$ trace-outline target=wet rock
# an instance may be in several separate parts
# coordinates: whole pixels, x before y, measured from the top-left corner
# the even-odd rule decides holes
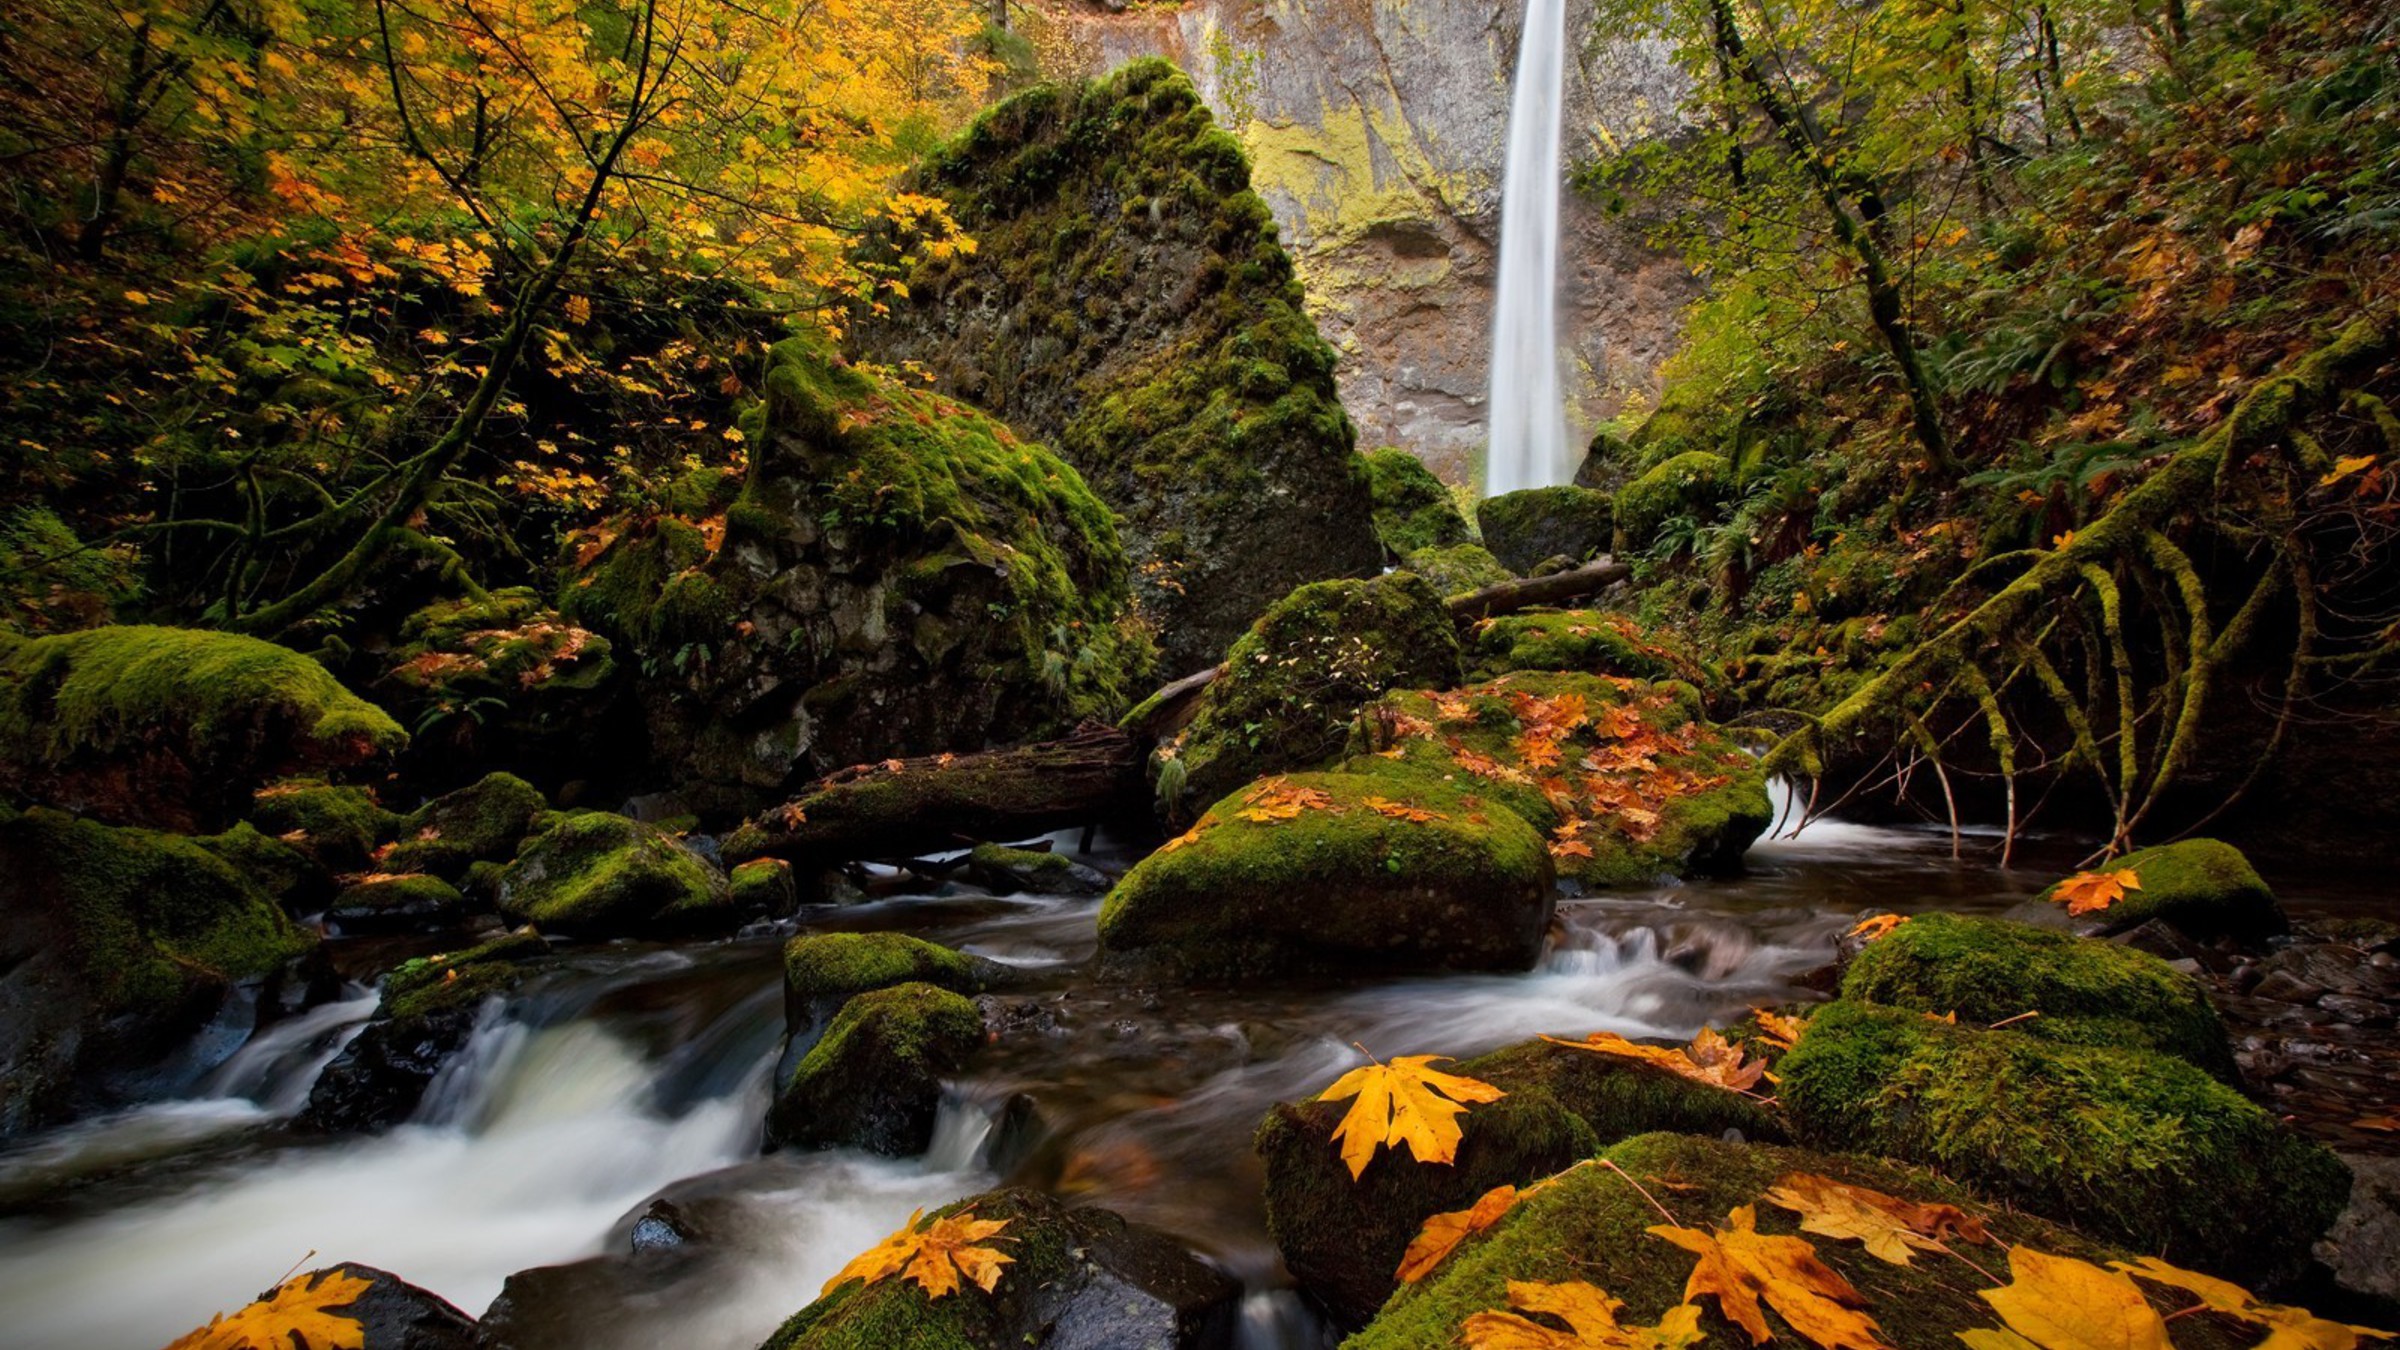
[[[2130,853],[2108,865],[2108,870],[2135,870],[2142,884],[2106,909],[2068,921],[2074,930],[2099,937],[2127,931],[2153,920],[2163,920],[2202,944],[2226,938],[2251,944],[2287,931],[2290,925],[2272,892],[2243,855],[2231,845],[2211,839],[2194,839]],[[2052,903],[2055,887],[2043,893],[2035,907],[2063,914],[2063,909]]]
[[[770,1337],[761,1350],[888,1350],[919,1346],[1019,1346],[1032,1350],[1231,1350],[1239,1320],[1241,1285],[1193,1256],[1171,1238],[1101,1209],[1069,1209],[1046,1195],[1014,1188],[980,1195],[935,1213],[934,1218],[971,1210],[977,1219],[1007,1222],[1003,1247],[1013,1259],[989,1295],[973,1288],[934,1302],[907,1280],[893,1279],[870,1285],[850,1280],[796,1314]]]
[[[261,832],[299,849],[332,873],[364,871],[380,843],[396,838],[401,818],[381,807],[372,792],[364,787],[330,785],[319,779],[287,779],[260,788],[252,798],[249,819]]]
[[[770,1145],[811,1148],[854,1147],[891,1156],[916,1156],[930,1145],[945,1081],[961,1074],[985,1041],[984,1022],[974,1001],[927,983],[911,982],[858,995],[845,1002],[823,1034],[783,1079],[768,1112],[767,1132]]]
[[[539,816],[549,809],[549,803],[534,786],[510,774],[496,772],[469,786],[430,801],[401,821],[397,842],[379,863],[385,871],[430,873],[454,881],[477,861],[505,862],[513,858]]]
[[[465,917],[466,901],[460,890],[438,877],[421,873],[376,873],[355,880],[335,897],[324,916],[343,935],[438,931],[456,924]]]
[[[1107,877],[1092,868],[1057,852],[1007,848],[990,844],[980,844],[969,855],[968,870],[978,883],[996,891],[1027,894],[1088,897],[1104,894],[1110,886]]]
[[[731,871],[729,878],[733,903],[738,910],[746,914],[763,914],[776,917],[788,916],[797,908],[800,898],[796,870],[789,861],[779,858],[757,858],[741,864]]]
[[[2330,1270],[2338,1286],[2352,1293],[2386,1299],[2400,1299],[2400,1157],[2341,1154],[2341,1159],[2351,1170],[2352,1180],[2348,1202],[2333,1226],[2315,1246],[2314,1255]]]
[[[1586,1122],[1602,1145],[1656,1131],[1721,1136],[1730,1131],[1757,1142],[1786,1142],[1781,1119],[1753,1098],[1689,1080],[1657,1067],[1535,1039],[1464,1061],[1457,1071],[1513,1092],[1539,1088]]]
[[[2400,997],[2400,972],[2373,964],[2365,951],[2342,943],[2302,943],[2275,951],[2258,962],[2256,983],[2248,990],[2254,997],[2296,1003],[2317,1003],[2327,995],[2385,1002]]]
[[[1449,487],[1412,454],[1403,449],[1388,446],[1371,451],[1363,457],[1371,491],[1375,532],[1391,557],[1400,558],[1428,550],[1444,549],[1469,543],[1474,536]]]
[[[995,964],[907,934],[892,932],[848,933],[806,933],[785,943],[783,965],[787,1028],[794,1037],[811,1034],[855,995],[918,981],[964,996],[981,992],[997,973]]]
[[[496,880],[497,907],[511,922],[535,924],[548,933],[587,939],[732,930],[741,921],[727,879],[665,833],[622,816],[598,811],[568,815],[533,839]]]
[[[1476,509],[1483,544],[1506,566],[1519,574],[1536,575],[1536,568],[1547,560],[1564,556],[1571,568],[1608,547],[1615,517],[1607,495],[1577,486],[1526,489],[1483,500]]]
[[[369,1281],[368,1286],[347,1303],[327,1305],[327,1315],[355,1323],[361,1350],[479,1350],[477,1322],[432,1292],[413,1285],[384,1270],[351,1262],[315,1269],[293,1278],[312,1290],[330,1279]],[[274,1294],[270,1289],[259,1296],[262,1303]]]
[[[470,1038],[486,1001],[511,991],[521,982],[525,965],[548,954],[547,944],[530,929],[511,933],[461,952],[409,960],[386,975],[377,1013],[320,1073],[295,1124],[301,1129],[321,1133],[378,1132],[407,1120],[416,1111],[433,1079]]]
[[[1516,575],[1478,543],[1463,543],[1445,547],[1421,549],[1403,556],[1399,568],[1422,577],[1441,595],[1453,596],[1514,580]]]

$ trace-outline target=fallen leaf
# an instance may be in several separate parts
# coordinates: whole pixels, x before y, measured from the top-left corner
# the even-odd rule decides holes
[[[1616,1319],[1624,1304],[1596,1287],[1582,1281],[1556,1284],[1511,1280],[1506,1287],[1509,1303],[1516,1311],[1484,1311],[1469,1316],[1461,1326],[1461,1343],[1473,1350],[1669,1350],[1683,1350],[1703,1340],[1698,1325],[1699,1308],[1686,1302],[1668,1310],[1654,1327],[1625,1327]],[[1522,1314],[1553,1317],[1566,1324],[1568,1330],[1555,1329]]]
[[[2369,1131],[2382,1132],[2400,1132],[2400,1116],[2388,1114],[2363,1116],[2351,1122],[2352,1128]]]
[[[1515,1185],[1502,1185],[1487,1192],[1467,1209],[1434,1214],[1427,1219],[1406,1249],[1395,1276],[1401,1283],[1414,1284],[1438,1266],[1465,1238],[1490,1227],[1513,1208],[1521,1197]]]
[[[1406,1145],[1418,1163],[1452,1164],[1462,1132],[1456,1118],[1471,1104],[1498,1100],[1506,1093],[1484,1082],[1428,1068],[1443,1055],[1400,1056],[1388,1064],[1371,1064],[1349,1071],[1321,1094],[1318,1100],[1356,1099],[1333,1133],[1355,1181],[1381,1147]]]
[[[2206,1308],[2267,1328],[2270,1333],[2257,1350],[2354,1350],[2362,1336],[2383,1340],[2394,1339],[2394,1333],[2323,1319],[2303,1308],[2261,1303],[2247,1290],[2228,1281],[2185,1270],[2152,1255],[2134,1263],[2112,1262],[2114,1270],[2198,1295]]]
[[[2164,1320],[2129,1278],[2073,1258],[2052,1256],[2020,1245],[2010,1251],[2011,1284],[1980,1293],[2000,1314],[2010,1330],[2042,1350],[2172,1350]],[[1998,1350],[1987,1341],[1982,1350]]]
[[[1784,1015],[1762,1007],[1752,1008],[1752,1014],[1762,1036],[1770,1042],[1786,1050],[1795,1046],[1806,1025],[1806,1018]]]
[[[2342,456],[2334,462],[2333,468],[2319,479],[2319,486],[2330,486],[2372,465],[2376,461],[2373,455]]]
[[[1848,930],[1847,936],[1859,937],[1870,943],[1908,921],[1907,916],[1894,913],[1886,913],[1869,917],[1858,922]]]
[[[820,1297],[853,1278],[871,1286],[897,1274],[918,1284],[932,1300],[959,1290],[961,1274],[988,1294],[996,1287],[1004,1266],[1015,1259],[992,1247],[975,1245],[994,1238],[1008,1226],[1010,1220],[979,1220],[968,1210],[920,1225],[923,1211],[919,1209],[902,1228],[852,1260],[823,1286]]]
[[[1762,1299],[1797,1333],[1824,1350],[1888,1350],[1877,1336],[1879,1325],[1862,1311],[1866,1299],[1838,1273],[1817,1258],[1813,1245],[1800,1238],[1756,1233],[1754,1207],[1742,1205],[1729,1213],[1730,1228],[1714,1228],[1707,1232],[1671,1225],[1652,1225],[1648,1231],[1701,1257],[1687,1281],[1683,1298],[1688,1302],[1714,1295],[1724,1316],[1748,1332],[1754,1345],[1772,1338],[1760,1305]]]
[[[1704,1029],[1686,1049],[1644,1045],[1607,1031],[1590,1033],[1582,1042],[1544,1035],[1543,1040],[1581,1050],[1653,1064],[1691,1080],[1737,1091],[1749,1091],[1763,1078],[1766,1066],[1764,1059],[1745,1061],[1742,1050],[1711,1029]]]
[[[1893,1265],[1910,1266],[1914,1250],[1941,1250],[1947,1237],[1957,1237],[1976,1244],[1990,1241],[1982,1221],[1952,1205],[1914,1202],[1813,1174],[1795,1173],[1784,1176],[1762,1198],[1769,1203],[1800,1214],[1802,1231],[1834,1238],[1859,1240],[1870,1255]]]
[[[349,1306],[372,1288],[373,1281],[333,1270],[320,1276],[304,1274],[285,1281],[270,1294],[227,1317],[220,1316],[169,1345],[165,1350],[364,1350],[365,1334],[363,1323],[331,1310]]]
[[[2127,892],[2142,889],[2138,874],[2133,868],[2104,872],[2081,872],[2059,883],[2054,890],[2052,900],[2066,905],[2070,916],[2106,910],[2123,898]]]
[[[1361,801],[1364,806],[1380,815],[1413,823],[1425,823],[1442,819],[1438,813],[1379,796],[1368,796]]]

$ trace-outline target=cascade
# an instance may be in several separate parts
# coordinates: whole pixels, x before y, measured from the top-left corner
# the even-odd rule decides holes
[[[1500,226],[1501,240],[1489,391],[1489,433],[1484,490],[1487,496],[1566,482],[1572,471],[1558,358],[1556,280],[1558,262],[1565,27],[1564,0],[1529,0],[1513,89]]]

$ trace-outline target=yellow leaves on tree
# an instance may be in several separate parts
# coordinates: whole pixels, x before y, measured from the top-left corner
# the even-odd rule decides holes
[[[997,1237],[1011,1221],[976,1219],[970,1209],[923,1224],[921,1209],[902,1228],[848,1263],[822,1287],[820,1297],[853,1278],[871,1286],[897,1274],[920,1285],[930,1299],[939,1299],[960,1289],[962,1276],[987,1293],[995,1289],[1004,1267],[1015,1259],[983,1242],[1015,1240]]]
[[[1747,1059],[1740,1047],[1713,1030],[1704,1028],[1688,1047],[1674,1048],[1645,1045],[1610,1032],[1593,1032],[1580,1042],[1544,1035],[1543,1040],[1576,1049],[1648,1063],[1702,1084],[1748,1093],[1763,1078],[1766,1068],[1765,1060]]]
[[[2066,906],[2069,914],[2078,916],[2108,909],[2130,892],[2142,889],[2137,870],[2128,868],[2102,872],[2088,871],[2079,873],[2058,884],[2052,896],[2053,900]]]
[[[1406,1146],[1417,1162],[1451,1165],[1463,1131],[1456,1119],[1472,1104],[1492,1102],[1505,1095],[1502,1090],[1474,1079],[1433,1070],[1430,1066],[1444,1055],[1401,1056],[1388,1064],[1369,1064],[1346,1073],[1317,1098],[1326,1101],[1355,1098],[1333,1135],[1355,1181],[1381,1148]]]
[[[1462,1344],[1474,1350],[1683,1350],[1703,1340],[1698,1321],[1700,1309],[1688,1302],[1669,1309],[1655,1326],[1623,1326],[1618,1319],[1623,1303],[1586,1282],[1550,1283],[1511,1280],[1506,1288],[1512,1311],[1486,1311],[1471,1315],[1462,1326]],[[1567,1327],[1563,1331],[1532,1319],[1536,1316],[1554,1317]]]
[[[1879,1325],[1862,1311],[1866,1299],[1839,1274],[1818,1259],[1811,1244],[1800,1238],[1757,1233],[1754,1206],[1739,1206],[1729,1214],[1730,1227],[1715,1227],[1707,1232],[1673,1225],[1653,1225],[1647,1230],[1701,1257],[1685,1286],[1686,1302],[1714,1296],[1723,1315],[1748,1333],[1754,1344],[1764,1344],[1772,1336],[1761,1308],[1762,1300],[1799,1334],[1824,1350],[1888,1350],[1877,1335]]]
[[[1268,823],[1296,819],[1305,811],[1324,810],[1334,805],[1331,796],[1320,790],[1292,784],[1289,780],[1279,777],[1265,780],[1254,787],[1243,799],[1244,805],[1238,813],[1243,819],[1258,823]]]
[[[1800,1214],[1802,1230],[1828,1237],[1859,1240],[1869,1254],[1889,1264],[1911,1265],[1913,1251],[1946,1251],[1945,1240],[1952,1237],[1979,1244],[1990,1240],[1981,1220],[1952,1205],[1909,1201],[1814,1174],[1795,1173],[1784,1176],[1762,1197],[1766,1202]]]
[[[172,1343],[166,1350],[364,1350],[364,1324],[333,1311],[350,1305],[371,1288],[373,1281],[336,1270],[318,1275],[304,1274],[287,1280],[267,1296],[227,1317],[221,1316]]]

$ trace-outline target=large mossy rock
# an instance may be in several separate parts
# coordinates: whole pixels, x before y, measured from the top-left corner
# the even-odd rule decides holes
[[[1369,478],[1375,531],[1390,556],[1398,559],[1424,550],[1445,548],[1470,542],[1474,535],[1448,486],[1411,453],[1396,447],[1384,447],[1367,453],[1363,458]]]
[[[2024,1035],[2065,1044],[2152,1050],[2180,1057],[2229,1082],[2235,1073],[2225,1027],[2199,983],[2156,957],[2127,947],[1997,919],[1937,914],[1918,915],[1866,946],[1850,964],[1841,988],[1843,997],[1988,1025],[2006,1021]]]
[[[1441,594],[1414,573],[1396,572],[1369,580],[1325,581],[1302,586],[1267,610],[1225,657],[1224,673],[1205,691],[1190,726],[1159,755],[1160,793],[1177,823],[1188,821],[1196,809],[1265,774],[1323,766],[1340,755],[1358,709],[1391,688],[1446,688],[1461,679],[1459,641]]]
[[[1476,509],[1483,544],[1510,570],[1524,575],[1551,558],[1565,556],[1580,561],[1609,547],[1615,517],[1609,497],[1602,493],[1573,485],[1526,489],[1483,500]]]
[[[269,784],[254,793],[248,820],[263,833],[296,847],[329,870],[339,872],[364,870],[380,844],[395,839],[403,818],[381,807],[371,789],[329,784],[319,779],[292,779]]]
[[[521,854],[498,875],[495,898],[501,913],[513,922],[533,925],[558,936],[589,938],[668,935],[733,929],[744,916],[732,905],[730,884],[723,874],[656,828],[612,813],[586,812],[566,816],[526,844]]]
[[[352,768],[385,758],[405,745],[408,737],[387,714],[349,693],[317,661],[273,644],[242,636],[180,628],[115,626],[0,645],[0,778],[25,797],[110,821],[190,831],[219,829],[240,817],[256,788],[280,776]]]
[[[1959,1331],[1999,1326],[1999,1317],[1977,1293],[1991,1284],[1954,1257],[1918,1252],[1907,1266],[1887,1263],[1868,1254],[1860,1243],[1798,1232],[1798,1216],[1761,1199],[1784,1176],[1804,1172],[1919,1202],[1957,1205],[1984,1222],[1996,1244],[1951,1243],[1980,1267],[2006,1273],[2002,1242],[2100,1264],[2127,1254],[2047,1223],[1983,1204],[1953,1184],[1918,1169],[1846,1156],[1672,1134],[1649,1134],[1625,1140],[1600,1156],[1615,1167],[1581,1166],[1517,1205],[1486,1232],[1470,1237],[1423,1281],[1400,1289],[1364,1331],[1344,1342],[1344,1350],[1423,1350],[1460,1344],[1461,1325],[1474,1313],[1507,1308],[1509,1282],[1588,1283],[1624,1303],[1618,1317],[1625,1327],[1649,1326],[1682,1301],[1698,1257],[1650,1231],[1665,1222],[1653,1203],[1664,1205],[1683,1228],[1727,1227],[1733,1209],[1752,1206],[1758,1232],[1804,1239],[1822,1261],[1862,1294],[1885,1342],[1901,1350],[1957,1350]],[[1717,1299],[1708,1297],[1698,1324],[1707,1350],[1750,1350],[1751,1338],[1722,1317]],[[2185,1326],[2176,1335],[2184,1350],[2231,1350],[2247,1340],[2205,1327]],[[1804,1344],[1777,1313],[1769,1313],[1778,1344]],[[2182,1306],[2161,1294],[2162,1312]]]
[[[607,637],[565,619],[530,588],[516,587],[428,605],[405,620],[392,647],[372,655],[361,685],[416,729],[410,763],[453,783],[476,767],[508,765],[539,771],[549,783],[621,771],[620,736],[639,727],[626,710],[624,672]]]
[[[1537,960],[1554,905],[1551,858],[1534,829],[1498,803],[1434,779],[1396,774],[1313,773],[1271,778],[1217,802],[1189,833],[1147,858],[1121,879],[1103,904],[1098,928],[1104,955],[1135,964],[1154,963],[1195,977],[1230,978],[1308,971],[1522,970]]]
[[[2078,931],[2098,935],[2127,931],[2151,920],[2161,920],[2202,942],[2224,938],[2253,943],[2289,930],[2289,923],[2271,890],[2238,848],[2214,839],[2196,839],[2140,850],[2105,865],[2105,871],[2132,870],[2141,884],[2106,909],[2071,920]],[[2055,885],[2039,897],[2050,903]]]
[[[340,936],[440,931],[457,926],[465,918],[468,902],[457,887],[441,877],[419,872],[379,872],[355,878],[331,899],[324,918]]]
[[[401,821],[397,843],[381,862],[385,870],[427,872],[455,881],[475,862],[505,862],[511,859],[549,804],[537,788],[511,774],[496,771],[478,782],[431,800]]]
[[[1649,549],[1663,523],[1676,516],[1700,517],[1710,513],[1733,487],[1733,469],[1723,456],[1703,449],[1678,454],[1653,466],[1622,488],[1614,500],[1616,545],[1620,552],[1640,552]]]
[[[1141,611],[1156,621],[1169,675],[1210,665],[1266,606],[1306,581],[1372,574],[1381,563],[1365,467],[1332,380],[1337,353],[1319,337],[1268,208],[1253,191],[1241,143],[1217,126],[1188,79],[1163,60],[1139,60],[1091,83],[1038,86],[983,114],[915,175],[914,188],[941,197],[978,249],[921,261],[905,277],[908,298],[855,325],[854,343],[879,362],[920,362],[944,389],[1053,444],[1119,516],[1139,579]]]
[[[1797,1046],[1779,1061],[1780,1093],[1802,1141],[1912,1161],[2085,1232],[2248,1282],[2292,1274],[2343,1207],[2350,1176],[2333,1154],[2293,1133],[2271,1114],[2184,1060],[2156,1053],[2046,1042],[2014,1031],[1966,1029],[1915,1011],[1838,1001],[1813,1014]]]
[[[386,974],[376,1014],[321,1072],[296,1123],[303,1129],[320,1133],[375,1132],[400,1124],[414,1113],[435,1076],[470,1039],[485,1002],[508,994],[522,982],[527,966],[547,955],[548,946],[534,929],[520,929],[465,950],[410,959]]]
[[[1114,715],[1147,677],[1152,647],[1127,614],[1129,573],[1111,514],[1073,468],[987,415],[839,361],[796,339],[775,349],[747,482],[721,518],[696,524],[662,521],[646,534],[630,531],[600,550],[569,585],[567,611],[623,637],[644,659],[642,690],[655,752],[678,773],[685,798],[704,811],[744,811],[787,798],[791,787],[846,765],[912,755],[965,752],[1065,731],[1087,716]]]
[[[1517,576],[1479,543],[1460,543],[1454,545],[1421,549],[1403,556],[1399,568],[1422,577],[1439,593],[1445,596],[1459,595],[1515,580]]]
[[[760,1350],[1156,1350],[1232,1350],[1240,1321],[1241,1284],[1196,1258],[1172,1238],[1100,1209],[1070,1208],[1038,1192],[1013,1188],[972,1197],[928,1215],[928,1222],[963,1213],[1008,1225],[990,1245],[1011,1257],[989,1295],[972,1286],[935,1301],[909,1279],[844,1282],[794,1316],[773,1334]]]
[[[266,981],[315,944],[258,885],[196,840],[141,829],[113,827],[40,808],[16,814],[0,807],[0,1138],[11,1137],[87,1109],[119,1105],[188,1083],[240,1045],[239,1033],[190,1046],[193,1035],[220,1017],[237,986]]]
[[[1607,610],[1544,610],[1499,615],[1477,626],[1466,656],[1472,678],[1482,680],[1517,671],[1553,671],[1649,680],[1680,680],[1706,692],[1724,685],[1723,676],[1700,659],[1648,631],[1629,615]]]
[[[970,995],[982,992],[989,980],[991,963],[910,935],[892,932],[854,933],[808,933],[789,940],[782,951],[787,1026],[794,1035],[804,1035],[820,1025],[857,995],[910,982],[929,984],[954,993]]]
[[[945,1081],[963,1072],[985,1039],[982,1015],[973,1000],[927,982],[908,982],[852,996],[779,1085],[767,1117],[770,1144],[809,1148],[853,1147],[891,1156],[918,1156],[930,1145]]]
[[[1773,818],[1758,762],[1700,717],[1698,695],[1688,686],[1549,672],[1522,672],[1454,691],[1396,691],[1367,708],[1357,719],[1347,771],[1400,772],[1467,783],[1557,842],[1558,874],[1588,886],[1635,886],[1665,875],[1721,875],[1739,871],[1743,854]]]
[[[1603,1145],[1653,1131],[1720,1136],[1731,1130],[1752,1141],[1786,1142],[1781,1118],[1754,1097],[1688,1079],[1651,1064],[1535,1038],[1464,1061],[1456,1071],[1513,1092],[1540,1089],[1584,1121]]]

